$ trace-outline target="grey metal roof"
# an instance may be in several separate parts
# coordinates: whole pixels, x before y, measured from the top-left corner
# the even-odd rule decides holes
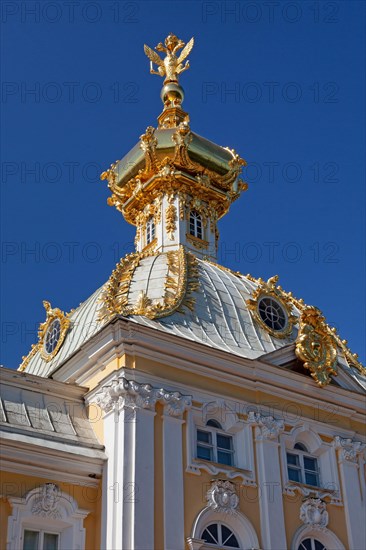
[[[17,372],[9,369],[1,368],[0,373],[1,380],[0,391],[0,431],[2,440],[22,437],[29,443],[39,444],[40,439],[44,441],[47,446],[62,449],[80,454],[82,449],[92,458],[105,458],[103,447],[98,441],[88,419],[83,397],[87,389],[72,386],[50,380],[45,381],[32,375]]]
[[[297,326],[293,327],[292,333],[286,338],[275,338],[254,321],[246,302],[260,284],[246,276],[234,273],[216,264],[197,258],[199,274],[197,290],[192,293],[195,303],[193,311],[185,308],[183,313],[176,311],[171,315],[157,319],[150,319],[141,315],[129,315],[130,321],[217,349],[250,359],[256,359],[295,342],[297,335]],[[53,360],[46,362],[37,352],[30,360],[25,371],[44,377],[50,376],[59,366],[65,362],[86,342],[95,336],[109,321],[98,321],[98,313],[101,306],[100,300],[103,290],[102,286],[87,300],[78,307],[70,316],[71,323],[69,331],[59,352]],[[166,253],[142,258],[133,275],[128,292],[128,304],[135,304],[142,291],[154,302],[159,302],[164,296],[166,279],[168,271]],[[353,369],[346,367],[353,378],[363,378],[358,373],[353,376]],[[293,305],[292,315],[299,317],[300,311]]]

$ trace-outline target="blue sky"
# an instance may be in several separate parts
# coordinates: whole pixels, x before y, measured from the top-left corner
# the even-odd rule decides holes
[[[229,2],[207,1],[135,2],[103,1],[55,2],[2,2],[2,298],[1,302],[2,364],[15,369],[36,338],[37,325],[44,320],[43,299],[68,312],[106,281],[119,258],[132,249],[134,230],[106,200],[110,193],[98,174],[131,149],[148,125],[154,125],[162,107],[160,97],[161,79],[149,74],[148,61],[143,52],[144,42],[153,47],[171,31],[186,41],[194,35],[196,43],[190,56],[191,68],[180,78],[186,94],[184,108],[190,113],[192,130],[220,144],[235,148],[249,163],[244,176],[250,187],[220,223],[221,239],[218,262],[242,272],[265,278],[278,274],[283,287],[318,308],[365,361],[365,179],[364,175],[365,3],[357,1],[337,2]]]

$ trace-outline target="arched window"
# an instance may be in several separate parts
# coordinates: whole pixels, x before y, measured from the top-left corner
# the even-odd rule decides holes
[[[225,525],[220,522],[216,523],[213,523],[206,527],[203,532],[201,538],[205,541],[207,546],[211,546],[229,548],[240,548],[238,540],[232,530]]]
[[[147,220],[146,227],[146,244],[149,244],[154,240],[155,236],[155,224],[152,216]]]
[[[297,550],[327,550],[325,546],[320,542],[317,540],[313,538],[307,538],[303,540],[300,543]]]
[[[231,466],[234,466],[234,458],[233,437],[224,432],[221,425],[217,420],[209,419],[206,423],[206,429],[197,428],[197,458]]]
[[[191,235],[200,239],[204,238],[203,237],[203,232],[202,217],[197,211],[193,210],[190,212],[189,225],[189,229],[190,235]]]
[[[318,459],[310,455],[306,447],[303,443],[295,443],[293,451],[287,453],[287,467],[289,480],[300,483],[318,487],[320,486]]]

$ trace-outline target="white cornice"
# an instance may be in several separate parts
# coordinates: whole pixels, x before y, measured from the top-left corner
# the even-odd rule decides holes
[[[1,468],[7,471],[29,475],[37,476],[65,482],[82,484],[94,487],[98,486],[105,460],[105,454],[99,451],[99,456],[90,456],[89,450],[82,448],[72,449],[70,445],[68,449],[57,448],[53,448],[44,445],[44,441],[40,440],[36,443],[30,442],[25,437],[17,437],[17,439],[2,439],[0,454],[1,460]]]
[[[333,386],[318,388],[312,380],[293,372],[257,359],[249,359],[238,356],[198,343],[146,327],[124,319],[117,319],[103,329],[105,345],[100,350],[100,337],[97,342],[92,339],[81,350],[82,354],[78,353],[53,375],[59,380],[68,381],[71,376],[73,381],[86,384],[88,378],[107,364],[111,357],[117,357],[124,353],[153,360],[168,366],[216,380],[256,391],[260,390],[291,401],[295,400],[307,405],[328,411],[330,404],[337,407],[337,414],[362,420],[364,411],[364,396],[360,393]]]
[[[79,385],[68,384],[67,386],[61,382],[14,370],[3,367],[1,367],[0,370],[1,385],[7,385],[14,386],[18,389],[33,391],[42,393],[46,393],[51,396],[59,397],[63,399],[83,401],[82,400],[87,390],[88,389]]]

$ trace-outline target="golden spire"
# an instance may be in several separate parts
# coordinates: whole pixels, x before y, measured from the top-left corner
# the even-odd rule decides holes
[[[191,38],[187,44],[178,38],[174,34],[170,33],[165,40],[163,45],[161,42],[156,46],[155,51],[145,44],[144,47],[144,52],[150,60],[150,73],[164,77],[164,85],[161,91],[161,98],[164,104],[164,110],[158,118],[159,128],[163,129],[178,127],[179,124],[188,119],[188,114],[182,110],[181,105],[184,99],[184,90],[179,84],[178,75],[189,68],[189,61],[186,59],[193,47],[195,38]],[[157,51],[166,53],[164,60],[158,55]],[[176,53],[182,49],[179,57]],[[157,65],[157,70],[153,67]]]
[[[181,40],[177,38],[174,34],[170,33],[164,41],[165,46],[160,42],[155,49],[166,53],[166,56],[163,60],[155,51],[145,44],[144,47],[144,52],[150,60],[150,73],[165,77],[164,81],[164,85],[172,82],[178,84],[178,75],[189,68],[189,60],[186,61],[185,65],[183,65],[183,61],[187,58],[193,47],[194,43],[194,38],[191,38],[189,42],[186,44]],[[176,54],[182,47],[183,49],[178,58]],[[157,65],[157,70],[154,69],[154,64]]]

